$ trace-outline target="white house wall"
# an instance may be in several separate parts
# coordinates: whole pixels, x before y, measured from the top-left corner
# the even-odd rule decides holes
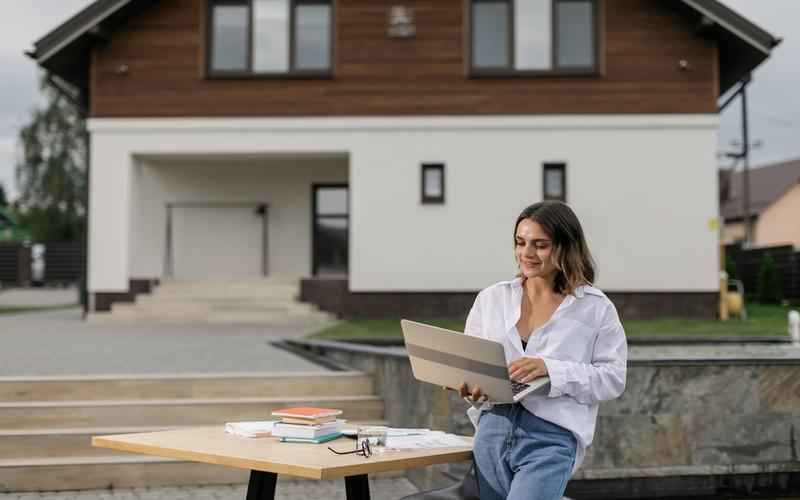
[[[718,121],[714,115],[630,115],[614,116],[258,119],[92,119],[92,190],[89,285],[91,291],[123,291],[132,272],[155,270],[158,258],[151,255],[146,263],[128,257],[129,239],[140,232],[129,227],[132,156],[201,155],[337,154],[349,156],[350,210],[350,287],[352,291],[472,291],[513,275],[512,238],[513,223],[521,208],[542,198],[542,162],[565,161],[568,199],[583,223],[600,269],[599,286],[612,291],[711,291],[717,287],[718,235],[711,221],[717,217],[715,156]],[[420,164],[424,162],[445,163],[445,205],[420,205]],[[218,184],[208,188],[224,193],[229,188]]]

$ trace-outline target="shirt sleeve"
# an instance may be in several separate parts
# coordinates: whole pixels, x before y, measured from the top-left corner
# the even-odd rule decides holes
[[[549,358],[542,358],[547,368],[551,384],[550,397],[571,396],[583,404],[592,405],[619,397],[623,393],[626,382],[627,356],[627,343],[624,330],[613,304],[609,303],[602,320],[596,339],[590,364]]]

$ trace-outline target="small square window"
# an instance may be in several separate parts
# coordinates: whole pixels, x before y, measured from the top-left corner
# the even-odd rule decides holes
[[[563,163],[545,163],[543,166],[543,200],[556,200],[566,202],[566,173],[565,175],[566,165]]]
[[[444,176],[444,164],[422,164],[422,204],[444,204],[445,181]]]

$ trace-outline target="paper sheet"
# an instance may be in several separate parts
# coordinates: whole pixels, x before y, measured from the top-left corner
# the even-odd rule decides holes
[[[276,421],[248,421],[246,422],[231,422],[225,424],[225,432],[228,433],[239,436],[252,438],[269,436]]]
[[[430,431],[417,435],[403,435],[399,436],[393,435],[388,435],[386,448],[393,449],[424,449],[469,446],[469,442],[465,439],[459,436],[439,431]]]

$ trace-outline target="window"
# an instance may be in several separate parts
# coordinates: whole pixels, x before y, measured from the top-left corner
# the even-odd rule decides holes
[[[597,34],[596,17],[596,0],[472,0],[472,19],[471,62],[473,75],[563,73],[593,73],[596,68]]]
[[[422,196],[421,200],[423,204],[444,204],[444,191],[445,187],[444,180],[444,164],[422,164]]]
[[[564,163],[545,163],[543,166],[543,200],[556,200],[566,202],[566,176],[565,172],[566,166]]]
[[[325,76],[330,74],[332,47],[332,14],[330,0],[209,0],[208,74],[212,76],[240,76],[249,75],[262,76],[313,75]]]

